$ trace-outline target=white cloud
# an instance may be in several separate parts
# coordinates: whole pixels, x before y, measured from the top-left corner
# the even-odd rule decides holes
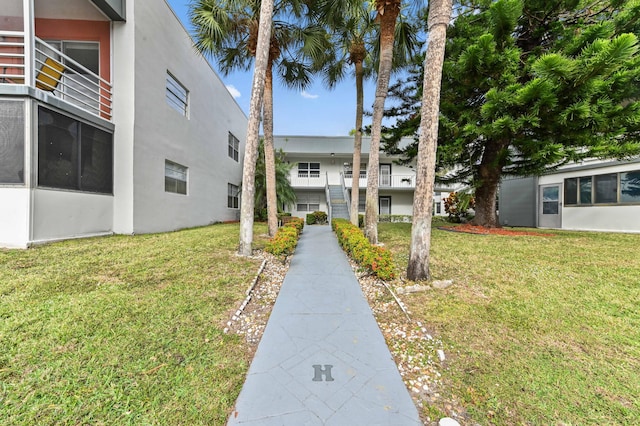
[[[241,95],[240,91],[232,85],[227,85],[226,87],[229,92],[232,96],[234,98],[239,98]]]
[[[309,93],[304,90],[301,92],[301,96],[307,99],[315,99],[319,97],[319,95],[314,95]]]

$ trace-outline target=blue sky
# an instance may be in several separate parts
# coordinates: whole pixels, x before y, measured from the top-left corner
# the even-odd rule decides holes
[[[274,135],[307,135],[330,136],[346,136],[355,126],[355,85],[353,80],[347,79],[334,89],[330,91],[324,88],[321,79],[317,78],[312,85],[302,92],[284,88],[278,81],[274,81]],[[220,74],[221,78],[230,90],[243,110],[248,114],[252,77],[252,72],[236,72],[226,76]],[[186,28],[190,29],[188,17],[188,8],[189,0],[167,0]],[[365,82],[364,104],[365,110],[371,110],[375,92],[375,81]],[[370,124],[370,117],[364,116],[364,125]],[[218,70],[217,64],[213,63],[214,69]]]

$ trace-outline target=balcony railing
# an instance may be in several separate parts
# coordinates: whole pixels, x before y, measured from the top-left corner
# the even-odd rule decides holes
[[[290,182],[292,187],[303,187],[324,188],[327,183],[327,179],[326,175],[316,174],[313,173],[309,174],[295,172],[290,175]]]
[[[415,188],[415,175],[390,175],[379,175],[379,188],[399,188],[411,189]],[[366,187],[367,183],[366,174],[360,173],[359,186],[361,188]],[[348,189],[352,184],[352,176],[349,174],[345,174],[345,184]]]
[[[110,121],[112,117],[112,86],[113,85],[51,45],[36,37],[34,57],[35,67],[33,79],[35,87],[78,107],[94,115]],[[7,31],[0,31],[0,83],[24,85],[26,80],[25,69],[25,44],[23,32]]]

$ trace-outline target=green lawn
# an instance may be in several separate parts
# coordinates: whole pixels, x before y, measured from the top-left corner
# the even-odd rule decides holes
[[[447,232],[435,229],[432,238],[431,270],[433,279],[454,279],[455,285],[444,291],[432,291],[402,296],[414,318],[428,325],[444,343],[448,358],[448,368],[443,373],[447,392],[461,400],[474,420],[482,424],[510,425],[517,424],[548,425],[562,424],[583,425],[640,424],[640,235],[575,232],[553,232],[554,236],[488,236]],[[379,224],[379,237],[392,251],[401,270],[406,270],[411,224]]]
[[[226,224],[162,234],[84,239],[41,246],[25,251],[0,251],[0,424],[15,425],[143,424],[172,425],[223,425],[243,383],[249,362],[246,345],[239,337],[223,334],[222,330],[231,313],[245,297],[244,292],[257,272],[260,260],[235,257],[239,229],[237,224]],[[255,236],[265,232],[263,225],[256,225]],[[257,247],[265,243],[258,238]]]

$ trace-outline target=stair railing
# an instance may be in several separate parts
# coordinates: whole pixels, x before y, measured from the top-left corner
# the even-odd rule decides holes
[[[324,172],[326,173],[325,190],[325,194],[327,203],[328,217],[329,224],[331,224],[332,218],[332,209],[330,192],[329,187],[329,181],[328,172]]]
[[[340,171],[340,182],[343,193],[343,196],[346,203],[348,216],[351,218],[351,212],[350,214],[351,205],[349,192],[346,186],[345,182],[344,173]]]

